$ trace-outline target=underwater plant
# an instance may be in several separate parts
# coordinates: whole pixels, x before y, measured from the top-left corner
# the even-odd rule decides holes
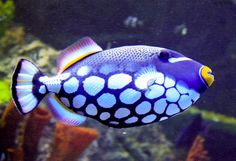
[[[234,135],[236,134],[236,118],[234,117],[229,116],[214,112],[200,109],[196,107],[192,107],[194,108],[189,109],[187,113],[188,114],[196,115],[197,114],[201,114],[202,118],[206,121],[210,121],[216,123],[216,124],[211,125],[211,128],[218,129]]]
[[[10,87],[10,82],[9,81],[1,80],[0,81],[0,92],[1,90],[0,99],[0,104],[6,103],[8,100],[9,102],[9,100],[11,96],[10,97],[11,93],[10,95],[10,89],[9,91]]]
[[[56,161],[54,160],[61,161],[66,161],[64,160],[72,161],[76,160],[81,155],[84,150],[88,148],[88,147],[93,141],[98,139],[99,135],[97,131],[94,129],[82,127],[75,127],[59,123],[57,123],[56,126],[55,134],[51,156],[48,161]]]
[[[24,41],[25,33],[24,27],[20,26],[14,26],[9,28],[5,31],[5,32],[3,36],[1,37],[0,42],[0,47],[1,57],[5,58],[4,57],[4,53],[5,54],[11,51],[14,46],[18,45],[22,45],[23,41]],[[14,52],[16,52],[15,50]]]
[[[23,154],[22,149],[9,148],[5,150],[2,150],[2,147],[0,150],[1,150],[0,153],[0,160],[3,161],[23,161]]]
[[[7,105],[1,117],[0,122],[0,147],[3,149],[11,148],[15,148],[17,147],[16,142],[16,138],[18,126],[20,122],[23,122],[24,118],[21,116],[19,114],[14,108],[15,108],[14,104],[11,100]]]
[[[51,115],[46,109],[42,108],[38,108],[38,110],[35,110],[32,114],[27,121],[28,122],[25,128],[24,137],[23,147],[25,154],[32,154],[30,155],[25,155],[24,159],[27,161],[28,160],[35,160],[37,156],[37,150],[40,138],[41,138],[42,132],[45,127],[49,122],[51,118]],[[35,126],[36,125],[38,126]]]
[[[12,0],[0,0],[0,37],[2,36],[9,25],[14,17],[15,8],[14,1]]]
[[[208,155],[208,151],[205,149],[204,144],[205,140],[203,136],[202,135],[198,135],[195,139],[188,153],[188,155],[186,161],[209,161],[210,159]]]
[[[4,151],[8,157],[13,161],[32,161],[36,160],[38,155],[39,155],[38,150],[39,142],[42,135],[44,129],[50,122],[52,118],[50,112],[44,108],[38,108],[27,117],[22,117],[15,108],[14,103],[10,101],[4,111],[0,120],[0,151]],[[51,149],[50,158],[47,156],[46,160],[50,161],[52,160],[54,161],[59,159],[63,160],[68,160],[72,161],[77,159],[82,153],[94,140],[98,139],[99,135],[95,129],[90,128],[76,127],[64,125],[60,123],[56,123],[55,133],[52,138],[53,144]],[[54,128],[51,129],[54,130]]]

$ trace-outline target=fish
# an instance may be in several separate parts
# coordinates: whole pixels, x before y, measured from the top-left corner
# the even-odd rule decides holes
[[[45,76],[37,66],[27,59],[21,58],[16,66],[15,70],[12,77],[11,91],[13,100],[19,112],[24,115],[34,110],[45,96],[48,107],[56,119],[66,124],[78,126],[85,122],[87,117],[94,119],[105,125],[115,128],[126,128],[144,125],[165,120],[174,116],[184,111],[199,99],[201,94],[205,92],[210,87],[214,81],[214,76],[210,68],[194,60],[189,58],[178,52],[170,49],[160,47],[141,45],[137,45],[125,46],[104,50],[89,37],[84,37],[60,52],[57,61],[57,74],[54,76]]]

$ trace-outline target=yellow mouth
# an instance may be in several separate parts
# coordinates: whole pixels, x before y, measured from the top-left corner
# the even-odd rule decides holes
[[[214,81],[214,74],[213,76],[212,71],[209,67],[205,66],[204,66],[201,71],[201,75],[204,81],[207,83],[208,87],[210,87]]]

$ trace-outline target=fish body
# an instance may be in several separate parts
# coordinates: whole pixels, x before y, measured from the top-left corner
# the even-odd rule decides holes
[[[95,119],[108,126],[119,128],[123,128],[143,125],[167,119],[182,112],[198,100],[200,96],[214,81],[214,77],[209,68],[175,51],[164,48],[140,45],[120,47],[103,51],[91,38],[85,38],[63,50],[58,60],[58,75],[51,77],[44,76],[36,66],[27,60],[21,59],[16,69],[12,81],[12,92],[13,98],[18,109],[22,114],[27,113],[34,109],[45,95],[50,95],[48,99],[49,107],[55,116],[60,120],[68,124],[78,125],[85,121],[86,117],[90,117]]]

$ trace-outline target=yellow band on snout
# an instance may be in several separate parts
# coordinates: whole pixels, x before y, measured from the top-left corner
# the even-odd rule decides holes
[[[212,75],[212,71],[209,67],[205,66],[204,66],[201,71],[201,75],[205,82],[207,83],[208,87],[210,87],[214,81],[214,76]]]

